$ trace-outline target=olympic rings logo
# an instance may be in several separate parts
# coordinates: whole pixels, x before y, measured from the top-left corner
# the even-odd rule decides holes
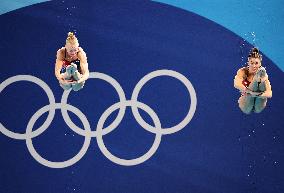
[[[119,83],[109,75],[97,72],[91,72],[89,78],[90,79],[100,79],[105,81],[112,85],[118,94],[120,101],[107,108],[104,113],[100,117],[95,130],[91,130],[89,122],[85,115],[77,108],[67,103],[67,100],[71,90],[64,91],[61,99],[61,103],[56,103],[55,98],[51,89],[45,82],[38,78],[30,75],[18,75],[8,78],[0,84],[0,93],[9,85],[18,81],[27,81],[35,83],[43,89],[47,95],[50,104],[39,109],[30,119],[26,128],[26,133],[22,134],[13,132],[9,130],[0,123],[0,132],[11,138],[21,140],[26,140],[26,144],[29,152],[36,161],[45,166],[52,168],[63,168],[68,167],[76,163],[84,156],[88,149],[92,137],[96,138],[100,151],[111,161],[117,164],[127,166],[131,166],[140,164],[152,157],[157,150],[161,141],[162,135],[172,134],[184,128],[191,120],[196,110],[197,102],[196,92],[190,81],[183,75],[175,71],[169,70],[157,70],[145,75],[136,85],[134,89],[130,100],[126,100],[125,94]],[[159,76],[170,76],[175,78],[182,82],[188,91],[190,98],[190,106],[187,114],[183,120],[178,124],[169,128],[162,128],[159,117],[157,115],[149,106],[141,102],[137,101],[140,90],[148,81]],[[79,135],[85,137],[83,145],[79,152],[73,157],[66,161],[58,162],[49,161],[38,154],[33,145],[32,139],[43,133],[50,125],[54,118],[56,109],[60,109],[64,120],[71,129]],[[146,130],[154,134],[155,134],[155,139],[150,149],[143,155],[134,159],[124,159],[114,156],[106,147],[103,140],[103,136],[111,132],[119,125],[123,118],[127,107],[131,107],[132,112],[137,122]],[[154,123],[154,127],[145,122],[139,113],[138,108],[142,109],[149,114]],[[37,119],[47,111],[48,111],[48,116],[44,123],[38,129],[32,130]],[[72,112],[80,119],[83,124],[84,129],[80,128],[73,123],[68,114],[68,110]],[[104,128],[104,124],[109,115],[119,108],[119,113],[113,122],[108,126]]]

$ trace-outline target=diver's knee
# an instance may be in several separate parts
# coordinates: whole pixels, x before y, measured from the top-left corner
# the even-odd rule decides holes
[[[78,91],[82,89],[82,87],[72,87],[73,92],[74,91]]]
[[[71,87],[71,85],[64,85],[60,84],[61,87],[65,90],[69,90]]]
[[[243,113],[248,114],[250,114],[252,112],[252,108],[243,106],[244,107],[239,106],[239,107]]]
[[[80,84],[73,85],[72,87],[73,91],[78,91],[82,89],[84,85],[84,83],[80,83]]]
[[[267,99],[257,98],[255,102],[255,106],[254,111],[255,113],[259,113],[263,111],[265,108],[267,103]]]
[[[254,112],[257,113],[261,113],[264,109],[265,108],[261,109],[255,109]]]
[[[67,91],[68,90],[72,87],[62,87],[63,89]]]
[[[252,110],[248,109],[241,109],[242,112],[246,114],[250,114]]]
[[[255,114],[256,113],[259,113],[263,111],[265,108],[265,106],[260,106],[262,107],[256,106],[254,109]]]

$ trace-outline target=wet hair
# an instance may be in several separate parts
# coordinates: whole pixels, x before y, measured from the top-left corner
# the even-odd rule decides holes
[[[248,57],[249,58],[260,58],[258,59],[262,60],[262,56],[259,52],[259,49],[255,47],[251,49],[249,54]]]
[[[78,40],[73,32],[68,32],[68,35],[66,41],[66,46],[68,43],[72,45],[79,46],[79,44]]]

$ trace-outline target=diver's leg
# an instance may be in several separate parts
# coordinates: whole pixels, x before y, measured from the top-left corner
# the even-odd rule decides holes
[[[84,87],[85,81],[84,82],[73,84],[72,83],[72,87],[73,91],[78,91]]]
[[[75,72],[76,70],[77,72],[77,65],[73,63],[72,64],[66,67],[66,72],[69,76],[73,76]]]
[[[265,99],[261,98],[255,98],[254,108],[254,112],[257,113],[259,113],[263,111],[263,110],[266,106],[267,101],[266,97]],[[261,82],[259,82],[259,83],[255,81],[254,83],[253,81],[252,89],[255,89],[252,91],[264,92],[266,89],[265,81]]]
[[[72,85],[72,89],[75,91],[77,91],[83,88],[83,87],[85,83],[85,80],[84,82],[78,83],[76,83]],[[75,80],[77,81],[80,80],[82,76],[83,75],[79,73],[77,69],[77,67],[73,74],[74,81]]]
[[[73,86],[69,83],[65,83],[63,84],[59,82],[60,86],[65,90],[67,90],[71,88]],[[61,73],[61,76],[66,80],[70,79],[71,77],[66,71],[65,73]]]
[[[60,86],[65,90],[68,90],[73,86],[69,83],[65,84],[61,84],[60,82]]]
[[[248,87],[248,89],[252,91],[257,92],[259,88],[258,87],[258,82],[256,81],[252,81]]]
[[[240,108],[242,112],[246,114],[250,114],[252,112],[254,105],[254,98],[250,96],[241,96],[238,101],[239,105]]]
[[[73,75],[73,77],[77,82],[80,78],[81,80],[82,74],[79,73],[78,70],[76,70]]]
[[[84,82],[72,84],[72,88],[74,91],[78,91],[78,90],[82,89],[85,83],[85,80]],[[79,73],[77,69],[76,70],[73,74],[73,78],[77,81],[81,79],[82,75]]]
[[[70,80],[72,77],[74,69],[74,66],[70,65],[66,67],[66,71],[65,72],[61,74],[64,79],[66,80]]]
[[[263,111],[266,106],[267,100],[267,98],[263,99],[264,98],[256,98],[255,103],[254,111],[255,113],[259,113]]]
[[[61,76],[66,80],[70,80],[71,79],[71,75],[66,71],[65,73],[61,73]]]
[[[259,91],[263,92],[266,91],[266,86],[265,81],[264,81],[260,83],[259,86]]]

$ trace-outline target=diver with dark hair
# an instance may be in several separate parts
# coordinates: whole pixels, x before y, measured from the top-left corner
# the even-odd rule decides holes
[[[234,80],[234,87],[240,91],[241,95],[238,101],[240,109],[245,113],[249,114],[252,112],[259,113],[266,107],[267,99],[272,97],[272,91],[270,82],[267,75],[266,70],[262,65],[262,55],[260,54],[258,49],[254,47],[251,50],[248,56],[247,66],[242,68],[238,70]]]

